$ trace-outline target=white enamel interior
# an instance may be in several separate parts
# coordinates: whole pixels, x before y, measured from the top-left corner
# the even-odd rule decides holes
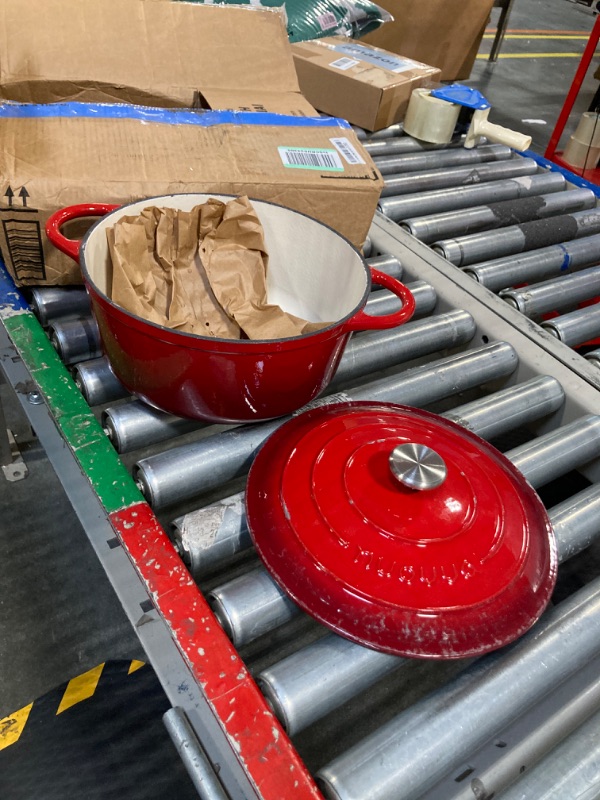
[[[368,278],[363,260],[349,243],[332,230],[314,220],[285,208],[258,201],[252,201],[264,230],[266,245],[269,256],[267,280],[269,302],[280,305],[284,310],[310,321],[337,321],[349,315],[359,307],[366,291]],[[187,211],[213,197],[226,201],[232,198],[219,195],[181,194],[148,199],[125,206],[104,218],[90,233],[87,239],[84,254],[85,266],[92,281],[99,290],[110,297],[111,267],[105,230],[123,216],[134,216],[149,206],[174,207]]]

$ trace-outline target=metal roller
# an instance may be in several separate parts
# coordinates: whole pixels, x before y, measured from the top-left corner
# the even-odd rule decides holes
[[[73,376],[75,383],[90,406],[99,405],[127,397],[129,393],[114,374],[107,357],[103,356],[87,361],[82,361],[76,364],[73,369]]]
[[[565,395],[560,383],[549,375],[540,377],[497,392],[447,412],[443,416],[470,430],[485,439],[491,439],[516,428],[524,427],[559,410],[563,406]]]
[[[503,145],[496,145],[492,144],[474,149],[446,149],[430,153],[414,153],[390,155],[372,158],[382,175],[400,174],[425,170],[433,170],[441,168],[510,160],[513,154],[511,149]]]
[[[529,800],[552,797],[545,790],[542,794],[537,791],[529,792],[529,776],[537,771],[535,765],[555,747],[594,714],[600,705],[600,677],[584,688],[582,692],[561,707],[525,738],[505,749],[491,766],[477,773],[477,777],[464,781],[465,787],[457,794],[452,794],[451,800],[474,800],[478,797],[483,798],[497,798],[504,800],[512,795],[503,792],[515,780],[520,781],[514,787],[521,792],[514,795],[513,800]],[[567,797],[586,797],[581,794],[572,794],[562,786],[560,795],[554,795],[555,800],[563,800]],[[569,762],[579,768],[581,753],[590,749],[585,746]],[[556,787],[557,783],[553,775],[553,782],[546,788]],[[567,771],[561,763],[561,775],[565,775]],[[600,719],[596,717],[595,726],[600,725]]]
[[[589,352],[585,354],[585,358],[589,360],[592,363],[600,367],[600,349],[596,349]]]
[[[279,588],[264,569],[260,567],[234,579],[208,592],[207,599],[217,619],[235,646],[240,647],[273,629],[289,621],[299,614],[300,610]]]
[[[388,330],[353,338],[347,347],[341,362],[330,386],[330,390],[350,381],[392,366],[443,350],[465,344],[473,338],[476,328],[475,322],[469,313],[461,310],[457,310],[408,323],[397,330]]]
[[[30,304],[33,312],[42,326],[46,327],[52,322],[60,319],[64,320],[91,315],[91,306],[87,292],[84,287],[35,287],[30,290]]]
[[[467,762],[470,755],[497,732],[526,712],[556,687],[600,654],[600,579],[596,579],[546,614],[531,631],[510,647],[479,659],[456,678],[400,714],[317,772],[317,780],[326,798],[334,800],[417,800],[432,786],[460,764]]]
[[[600,796],[600,712],[597,712],[566,738],[532,769],[527,771],[514,785],[501,795],[501,800],[528,800],[533,797],[542,800],[592,800]],[[583,700],[588,704],[582,708],[581,714],[585,719],[591,710],[598,707],[598,682],[593,693],[585,694]],[[563,736],[567,732],[564,726],[562,730]]]
[[[102,347],[98,327],[94,318],[90,316],[82,319],[60,320],[49,324],[49,334],[51,343],[65,364],[69,365],[74,363],[99,357],[102,353]]]
[[[600,304],[588,306],[541,323],[541,327],[572,348],[600,336]]]
[[[184,501],[246,473],[258,449],[268,436],[287,419],[283,418],[270,422],[241,427],[140,460],[134,465],[134,477],[147,500],[156,509]],[[345,400],[379,400],[414,405],[424,405],[488,381],[508,375],[516,368],[519,359],[510,344],[499,342],[475,349],[464,355],[456,355],[349,390],[341,395],[332,395],[324,399],[323,403]]]
[[[443,335],[448,337],[446,346],[462,343],[472,324],[463,316],[464,312],[452,312],[453,316],[440,315],[436,324],[426,321],[414,329],[415,321],[399,329],[365,334],[351,339],[345,350],[331,387],[342,382],[363,376],[406,360],[433,352],[444,345]],[[120,454],[161,442],[202,427],[202,422],[180,418],[152,408],[143,402],[135,400],[126,405],[105,409],[102,416],[102,424],[114,447]],[[415,301],[417,317],[431,312],[437,303],[436,291],[426,282],[410,283]],[[377,314],[389,313],[399,305],[399,299],[390,292],[382,291],[370,300],[368,306],[370,313]]]
[[[408,664],[410,660],[377,652],[350,642],[334,634],[330,634],[317,642],[305,647],[264,670],[257,677],[257,681],[267,700],[289,735],[293,736],[373,685],[383,677]],[[600,535],[600,487],[591,487],[548,512],[557,536],[560,561],[565,561]],[[593,511],[585,507],[589,502]]]
[[[593,209],[524,223],[493,231],[474,234],[453,239],[438,241],[431,245],[433,250],[439,253],[456,266],[464,266],[480,263],[493,256],[502,257],[557,244],[600,233],[600,209]]]
[[[391,197],[382,197],[377,208],[390,219],[397,221],[424,215],[431,215],[463,209],[469,209],[474,206],[562,191],[566,184],[566,180],[562,174],[557,172],[544,173],[502,180],[494,180],[483,184],[460,188],[446,188],[435,191],[414,193],[409,196]]]
[[[257,678],[258,685],[287,733],[292,736],[375,684],[378,680],[411,662],[406,659],[368,649],[334,634],[329,634],[313,644],[305,647],[260,673]]]
[[[437,294],[434,288],[429,284],[423,281],[415,281],[406,284],[413,296],[415,303],[415,310],[412,319],[426,315],[432,312],[437,302]],[[366,312],[373,315],[386,315],[392,313],[400,308],[400,301],[397,296],[388,290],[384,289],[379,290],[371,293],[365,307]]]
[[[563,562],[585,549],[600,535],[600,484],[595,484],[553,507],[550,512],[550,517],[556,538],[559,562]]]
[[[513,289],[501,291],[500,297],[523,314],[529,318],[537,318],[551,311],[559,311],[591,299],[600,293],[600,267],[593,267],[580,272],[530,286],[523,289]]]
[[[494,292],[517,285],[537,282],[597,264],[600,260],[600,235],[594,235],[584,238],[546,247],[513,257],[494,259],[465,269],[464,272],[487,288]]]
[[[425,142],[406,136],[398,136],[379,139],[372,138],[363,141],[362,146],[373,158],[379,156],[387,156],[412,153],[422,153],[432,151],[446,150],[464,146],[464,138],[460,138],[450,143],[440,144],[434,144]]]
[[[227,563],[237,555],[251,547],[252,543],[246,520],[244,504],[244,492],[239,492],[231,496],[179,517],[172,521],[172,535],[176,548],[195,579],[199,580],[211,572]]]
[[[453,236],[461,236],[482,231],[486,231],[575,211],[590,209],[596,206],[596,197],[592,191],[587,189],[576,189],[571,191],[557,192],[518,199],[509,200],[422,217],[409,218],[402,221],[400,226],[424,243],[430,243]]]
[[[587,415],[571,423],[556,429],[523,445],[509,451],[505,454],[524,475],[532,486],[538,488],[563,475],[586,464],[600,456],[600,417],[595,415]]]
[[[496,163],[459,167],[455,167],[396,175],[388,175],[385,179],[381,197],[387,197],[453,187],[467,186],[505,178],[510,178],[535,174],[538,168],[537,163],[532,159],[517,157],[512,159]]]
[[[371,257],[372,248],[372,244],[371,240],[369,236],[367,236],[363,245],[362,252],[363,250],[363,256],[367,259],[370,255]]]
[[[380,255],[377,256],[366,258],[366,262],[369,266],[379,270],[394,278],[399,279],[402,277],[402,266],[396,257],[391,255]],[[380,288],[376,285],[373,285],[374,289]]]
[[[241,492],[199,509],[173,521],[175,541],[194,577],[198,580],[252,544],[245,517],[244,496]],[[489,439],[546,417],[561,408],[564,402],[564,391],[557,380],[548,376],[541,376],[458,407],[443,415],[480,436]]]
[[[102,425],[112,444],[119,453],[123,453],[173,438],[198,428],[203,424],[196,421],[175,416],[151,407],[139,400],[133,400],[129,403],[105,409],[102,414]]]
[[[396,123],[378,131],[372,132],[367,131],[353,124],[352,127],[360,141],[368,141],[382,139],[387,139],[391,137],[402,136],[404,135],[403,123]]]

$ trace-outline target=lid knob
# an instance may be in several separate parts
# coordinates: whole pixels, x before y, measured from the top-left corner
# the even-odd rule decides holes
[[[389,457],[389,463],[392,474],[403,485],[416,490],[427,490],[439,487],[447,477],[447,470],[445,462],[437,452],[426,445],[415,443],[405,443],[395,447]]]

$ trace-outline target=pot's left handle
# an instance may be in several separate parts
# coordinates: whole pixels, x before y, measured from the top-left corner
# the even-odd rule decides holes
[[[402,302],[402,306],[399,311],[387,315],[375,316],[367,314],[362,310],[353,316],[344,326],[344,331],[352,331],[382,329],[391,328],[405,323],[413,316],[415,309],[415,301],[411,292],[404,284],[375,268],[371,268],[371,277],[373,282],[393,292]]]
[[[69,239],[62,234],[61,229],[63,225],[74,219],[84,217],[103,216],[120,206],[113,204],[90,203],[86,204],[79,204],[63,208],[55,212],[48,218],[45,228],[48,239],[54,246],[78,263],[81,241]]]

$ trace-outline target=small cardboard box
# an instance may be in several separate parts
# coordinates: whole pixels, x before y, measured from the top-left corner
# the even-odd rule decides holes
[[[0,250],[7,267],[19,285],[68,284],[82,282],[78,267],[48,243],[44,234],[47,217],[56,210],[72,204],[98,202],[122,204],[149,197],[182,192],[217,193],[239,195],[275,202],[321,220],[359,246],[364,243],[384,182],[348,124],[342,120],[285,116],[266,113],[161,110],[122,105],[93,105],[72,103],[40,106],[7,104],[0,107]]]
[[[1,0],[0,7],[0,98],[17,102],[48,103],[67,101],[116,103],[120,102],[163,107],[195,107],[258,111],[314,116],[314,109],[300,94],[282,9],[216,6],[161,0]]]
[[[372,46],[350,41],[343,37],[329,37],[314,41],[292,44],[292,51],[302,93],[318,110],[345,119],[354,124],[371,131],[379,130],[403,119],[413,90],[439,79],[440,70],[410,59],[402,57]]]
[[[441,81],[465,80],[469,77],[495,0],[378,0],[378,4],[387,10],[395,20],[387,23],[377,30],[365,36],[362,41],[441,68]]]

